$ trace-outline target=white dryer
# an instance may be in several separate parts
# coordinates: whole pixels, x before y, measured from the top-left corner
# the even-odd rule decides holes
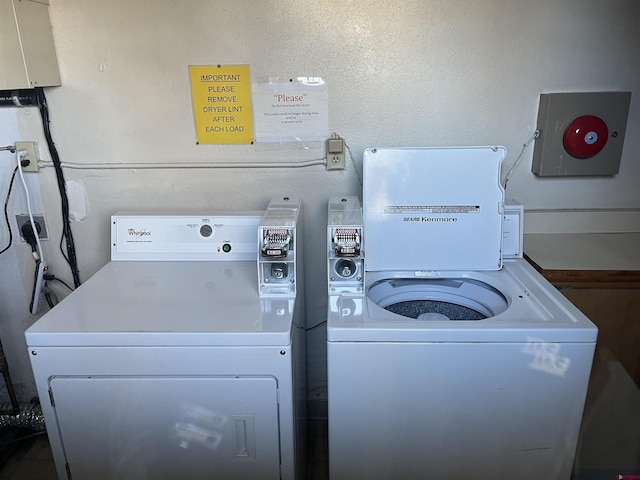
[[[471,478],[566,479],[570,478],[598,329],[522,258],[522,251],[502,251],[509,244],[520,245],[502,237],[519,233],[505,217],[504,192],[500,183],[500,165],[506,151],[501,147],[474,148],[372,149],[364,151],[363,217],[356,198],[332,199],[329,206],[328,249],[329,260],[328,355],[329,457],[331,479],[466,479]]]
[[[240,214],[156,215],[125,214],[112,216],[112,260],[25,332],[26,340],[59,479],[79,480],[116,479],[303,479],[304,445],[304,330],[296,250],[299,246],[296,231],[300,202],[287,199],[271,202],[266,212]]]

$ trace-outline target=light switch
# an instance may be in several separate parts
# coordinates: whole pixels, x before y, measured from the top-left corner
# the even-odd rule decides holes
[[[631,96],[631,92],[597,92],[593,93],[557,93],[541,94],[536,128],[542,133],[535,143],[533,157],[532,172],[539,176],[597,176],[614,175],[618,173],[622,151]]]

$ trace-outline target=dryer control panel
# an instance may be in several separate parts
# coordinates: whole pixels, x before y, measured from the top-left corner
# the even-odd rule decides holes
[[[256,251],[255,232],[263,217],[263,211],[241,215],[233,214],[213,214],[204,212],[199,215],[124,213],[115,214],[111,218],[111,260],[116,261],[250,261],[255,259]]]
[[[327,244],[328,248],[328,284],[329,294],[342,293],[348,293],[361,294],[364,290],[364,243],[363,232],[364,226],[361,206],[358,198],[354,196],[329,198],[328,213]]]

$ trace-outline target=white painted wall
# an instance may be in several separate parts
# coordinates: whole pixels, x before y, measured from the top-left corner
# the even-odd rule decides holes
[[[631,90],[633,94],[620,175],[608,178],[537,179],[530,171],[532,146],[510,179],[508,196],[522,202],[527,209],[635,209],[640,207],[640,135],[639,87],[640,83],[640,3],[634,0],[482,0],[427,0],[405,1],[373,0],[184,0],[51,0],[50,12],[63,86],[48,90],[53,136],[63,161],[81,163],[233,161],[297,161],[324,157],[322,148],[196,145],[187,66],[191,64],[250,64],[252,77],[287,76],[324,76],[329,88],[330,129],[345,137],[354,158],[347,171],[327,171],[321,166],[295,169],[119,170],[66,170],[67,180],[81,182],[86,189],[89,214],[85,220],[73,224],[82,278],[86,279],[108,260],[108,216],[116,210],[148,208],[263,208],[273,194],[300,195],[303,199],[308,327],[324,321],[326,199],[333,194],[360,194],[359,174],[363,148],[374,146],[505,145],[510,153],[503,168],[507,170],[535,129],[539,93],[548,92]],[[323,327],[309,331],[309,388],[313,394],[325,395]],[[54,240],[60,237],[59,201],[52,168],[45,168],[37,175]],[[15,121],[21,139],[43,141],[37,112],[17,111]],[[55,241],[51,263],[56,274],[69,278]],[[15,141],[0,130],[0,144]],[[0,280],[0,289],[13,289],[4,278]]]
[[[7,204],[7,211],[12,229],[12,246],[0,255],[0,340],[9,365],[9,372],[18,397],[27,400],[35,394],[29,360],[23,335],[24,330],[30,326],[37,317],[30,314],[29,305],[31,297],[35,264],[29,246],[20,240],[20,233],[17,229],[14,215],[27,213],[26,193],[20,177],[16,174]],[[0,146],[7,146],[21,139],[16,114],[31,114],[14,108],[0,108]],[[16,166],[16,155],[3,150],[0,154],[0,204],[3,210],[11,182],[12,174]],[[30,203],[34,212],[44,212],[40,194],[38,176],[34,174],[24,174],[24,180],[29,192]],[[6,226],[3,212],[0,217],[0,252],[9,245],[10,237]],[[5,406],[8,401],[5,383],[0,381],[0,405]],[[48,257],[50,246],[48,242],[42,242],[43,249]]]

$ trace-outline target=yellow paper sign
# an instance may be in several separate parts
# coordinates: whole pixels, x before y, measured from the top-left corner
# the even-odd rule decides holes
[[[198,144],[249,144],[253,142],[252,112],[251,103],[251,86],[248,65],[219,66],[189,66],[190,79],[197,140]]]

